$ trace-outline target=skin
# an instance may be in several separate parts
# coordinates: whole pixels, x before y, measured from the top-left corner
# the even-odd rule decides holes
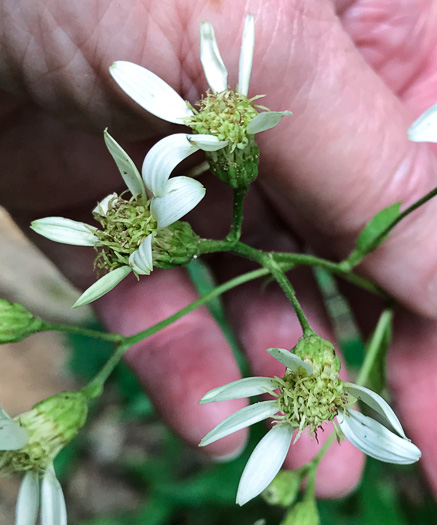
[[[0,199],[26,231],[30,220],[52,214],[87,221],[97,200],[122,187],[121,180],[100,135],[105,126],[140,165],[148,148],[164,135],[181,130],[146,113],[118,89],[107,71],[113,60],[129,60],[151,69],[193,104],[207,87],[198,56],[200,21],[207,19],[213,24],[232,87],[236,85],[241,32],[245,13],[254,13],[256,22],[256,47],[249,96],[266,93],[265,104],[272,109],[294,111],[275,128],[258,136],[262,155],[260,177],[245,209],[245,240],[260,248],[294,250],[304,246],[336,260],[346,255],[366,221],[380,209],[400,199],[406,207],[437,184],[435,148],[408,142],[406,129],[419,114],[436,101],[437,6],[433,0],[374,0],[350,1],[308,0],[264,0],[195,2],[190,0],[168,2],[95,0],[78,2],[2,0],[0,22],[0,85],[4,92],[0,98],[0,155],[4,169],[0,181]],[[400,307],[387,369],[395,407],[409,436],[423,450],[423,466],[433,491],[437,493],[436,417],[437,401],[434,386],[437,380],[437,311],[436,202],[430,202],[399,225],[386,242],[360,266],[360,271],[394,295],[405,308]],[[243,400],[198,406],[197,401],[209,389],[240,377],[223,335],[205,309],[200,309],[130,350],[127,357],[166,421],[187,442],[194,445],[222,419],[245,404]],[[256,375],[282,372],[264,350],[269,346],[293,347],[301,333],[287,301],[273,284],[260,293],[259,283],[243,287],[226,298],[227,307]],[[129,278],[95,305],[110,330],[129,334],[155,323],[197,298],[183,269],[157,272],[139,282]],[[348,443],[333,446],[321,464],[317,484],[318,495],[332,498],[346,493],[358,482],[364,457]],[[230,219],[229,192],[206,175],[207,197],[188,218],[197,232],[212,237],[226,234]],[[92,250],[59,245],[35,236],[36,241],[74,283],[84,288],[93,282]],[[334,339],[309,274],[299,271],[291,276],[313,327],[323,336]],[[217,457],[236,453],[245,443],[244,431],[211,445],[205,452]],[[299,466],[319,449],[316,442],[303,438],[291,449],[286,465]],[[364,327],[376,317],[378,305],[356,293],[350,298]],[[220,257],[210,260],[220,279],[245,269],[238,260]]]

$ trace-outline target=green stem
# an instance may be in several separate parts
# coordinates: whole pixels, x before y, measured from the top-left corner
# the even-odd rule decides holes
[[[232,244],[226,241],[221,241],[201,240],[199,247],[200,253],[210,253],[216,251],[229,251],[244,258],[255,261],[263,267],[268,269],[271,274],[281,287],[292,305],[295,311],[303,331],[304,335],[313,335],[314,332],[309,324],[297,299],[294,289],[284,273],[284,271],[279,264],[275,260],[271,253],[258,250],[240,242],[236,242]]]
[[[233,243],[239,241],[241,234],[241,227],[243,218],[242,213],[242,208],[245,196],[247,192],[247,188],[235,188],[234,191],[233,216],[233,219],[230,231],[226,238],[227,241]]]
[[[85,388],[81,391],[90,398],[97,397],[103,390],[103,386],[106,381],[120,361],[129,347],[129,345],[125,344],[121,344],[115,351],[101,369]]]
[[[106,341],[112,342],[116,344],[124,342],[124,337],[120,334],[103,332],[96,330],[88,329],[80,327],[72,326],[60,325],[44,322],[43,329],[40,331],[57,331],[66,333],[71,334],[81,335],[101,340]]]
[[[284,253],[272,252],[272,255],[277,262],[282,263],[288,263],[294,267],[305,265],[309,266],[322,268],[330,272],[339,276],[345,280],[357,286],[383,298],[388,298],[387,293],[374,283],[348,270],[341,266],[341,263],[337,263],[313,256],[304,254]]]
[[[392,308],[387,308],[382,312],[366,352],[363,364],[356,382],[357,385],[362,386],[367,382],[371,371],[378,356],[382,341],[385,336],[388,325],[392,322],[393,312]]]
[[[324,456],[334,441],[336,435],[333,431],[328,437],[318,453],[312,460],[309,465],[308,481],[307,486],[307,490],[305,495],[305,499],[309,498],[310,499],[314,498],[315,485],[317,468],[321,460]]]
[[[187,314],[227,291],[244,283],[270,274],[269,270],[263,268],[243,274],[217,287],[210,292],[174,314],[166,319],[145,330],[124,339],[125,344],[130,346],[137,343],[171,324]]]
[[[255,249],[238,242],[238,246],[225,240],[221,241],[201,239],[199,246],[199,251],[198,255],[202,254],[220,252],[227,252],[231,251],[243,257],[259,262],[259,254],[263,254],[272,258],[281,266],[285,265],[290,269],[300,266],[308,266],[319,267],[339,276],[345,280],[357,286],[383,298],[387,299],[389,296],[379,286],[364,278],[357,275],[341,266],[341,263],[336,263],[310,255],[293,253],[271,252],[265,252]]]

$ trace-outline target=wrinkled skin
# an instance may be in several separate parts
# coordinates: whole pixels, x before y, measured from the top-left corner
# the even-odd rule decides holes
[[[139,63],[160,76],[193,103],[207,87],[198,57],[200,20],[207,19],[214,25],[222,56],[230,72],[229,84],[235,87],[243,16],[250,11],[256,19],[256,47],[249,95],[268,94],[263,103],[272,109],[294,111],[274,129],[258,136],[262,154],[260,178],[245,209],[245,241],[266,249],[296,249],[304,245],[336,259],[346,255],[363,224],[381,208],[401,199],[405,207],[437,184],[436,166],[433,147],[409,143],[405,132],[413,119],[437,100],[436,50],[437,30],[437,4],[432,0],[364,0],[360,1],[292,0],[231,2],[226,0],[157,2],[142,0],[119,2],[105,0],[70,2],[50,0],[2,0],[0,43],[0,85],[5,91],[0,100],[2,176],[0,180],[1,201],[25,229],[33,218],[52,215],[88,220],[97,200],[122,187],[121,179],[104,145],[101,133],[106,126],[140,164],[149,146],[176,128],[146,113],[120,91],[108,74],[108,66],[117,58]],[[397,311],[398,324],[389,357],[389,379],[396,407],[408,434],[423,451],[422,463],[433,489],[437,493],[437,426],[435,385],[437,381],[437,234],[437,202],[430,202],[402,223],[379,250],[363,263],[360,271],[377,282],[409,309]],[[205,310],[199,310],[129,351],[128,359],[168,424],[192,446],[224,417],[243,405],[243,400],[198,406],[197,400],[211,388],[238,378],[238,371],[223,335]],[[229,294],[226,303],[255,375],[281,374],[264,349],[271,346],[293,347],[301,331],[286,301],[273,284],[261,293],[258,282]],[[128,334],[151,325],[192,301],[196,295],[183,269],[155,273],[137,283],[132,277],[97,303],[97,310],[110,330]],[[346,493],[357,483],[363,463],[363,455],[347,443],[333,446],[321,464],[316,490],[320,496],[333,497]],[[198,233],[211,236],[225,235],[230,220],[229,193],[206,174],[207,198],[189,217]],[[65,246],[34,238],[74,283],[84,287],[92,283],[92,250]],[[334,340],[308,273],[290,274],[315,330]],[[287,466],[298,466],[314,454],[318,444],[302,437],[289,454]],[[207,447],[213,456],[231,455],[245,443],[244,431]],[[351,299],[363,324],[377,316],[373,303],[355,293]],[[210,259],[220,270],[227,261],[233,274],[244,269],[239,261]]]

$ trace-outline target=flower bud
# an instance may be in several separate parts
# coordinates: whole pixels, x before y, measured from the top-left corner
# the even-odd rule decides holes
[[[20,341],[32,334],[40,331],[43,326],[43,321],[35,317],[20,304],[0,299],[0,344]]]
[[[187,222],[179,221],[170,226],[158,231],[153,238],[152,250],[154,267],[164,269],[172,268],[176,266],[182,266],[186,265],[198,254],[199,236],[194,233],[190,225]]]
[[[80,392],[64,392],[48,398],[38,403],[29,411],[21,414],[15,418],[15,422],[28,431],[28,440],[25,446],[17,450],[7,450],[0,453],[0,470],[5,472],[34,470],[45,471],[61,449],[71,441],[85,423],[88,409],[87,404],[87,397]]]
[[[272,505],[279,505],[285,507],[289,507],[295,502],[298,495],[299,489],[304,473],[301,468],[300,470],[287,471],[283,470],[278,473],[273,481],[264,491],[262,495],[266,502]]]
[[[285,518],[281,523],[281,525],[320,525],[320,520],[316,504],[314,498],[308,498],[296,504],[287,514]]]

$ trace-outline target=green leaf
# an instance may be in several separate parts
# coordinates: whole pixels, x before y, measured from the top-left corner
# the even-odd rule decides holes
[[[345,264],[350,268],[357,265],[364,257],[379,246],[388,236],[391,230],[389,228],[392,223],[399,217],[400,213],[401,202],[396,202],[377,213],[366,225],[362,231],[357,241],[355,248],[345,262]]]

